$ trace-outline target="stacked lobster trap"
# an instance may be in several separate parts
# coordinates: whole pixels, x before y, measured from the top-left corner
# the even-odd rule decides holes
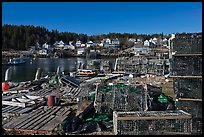
[[[147,109],[147,104],[146,100],[147,96],[146,91],[143,86],[143,85],[138,84],[138,85],[131,86],[123,84],[120,83],[120,84],[104,86],[99,87],[99,89],[97,92],[95,100],[95,107],[96,111],[102,114],[110,114],[114,111],[142,111],[146,109]]]
[[[172,48],[174,53],[175,53],[172,57],[172,71],[173,83],[174,91],[176,99],[176,105],[177,109],[181,109],[191,114],[192,114],[193,128],[192,134],[202,134],[202,34],[200,33],[194,33],[196,34],[180,35],[176,35],[176,37],[172,42],[173,46]]]
[[[181,135],[187,134],[187,135],[191,134],[192,130],[192,121],[191,114],[185,112],[181,110],[177,110],[175,111],[145,111],[125,112],[118,112],[114,111],[113,114],[114,134],[117,135],[178,135],[183,134]]]

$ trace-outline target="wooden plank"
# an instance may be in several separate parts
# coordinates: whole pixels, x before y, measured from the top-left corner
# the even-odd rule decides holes
[[[172,56],[202,56],[202,54],[175,54]]]
[[[51,120],[56,116],[52,115],[50,116],[46,119],[34,127],[33,130],[38,130],[39,129]]]
[[[15,98],[15,100],[12,99],[12,101],[18,100],[16,101],[23,103],[27,103],[36,104],[35,101],[31,100],[32,99],[19,98]]]
[[[13,128],[20,123],[25,120],[28,119],[34,115],[37,114],[41,111],[43,110],[39,109],[31,113],[24,115],[21,116],[16,119],[15,119],[10,122],[6,123],[4,126],[3,124],[3,128]]]
[[[12,112],[15,112],[17,110],[22,109],[22,107],[13,107],[13,109],[7,111],[8,113]]]
[[[28,124],[20,128],[27,129],[32,129],[40,123],[47,119],[48,118],[52,115],[56,113],[60,108],[61,110],[61,107],[57,107],[56,109],[54,106],[54,110],[51,111],[53,112],[46,112],[45,114],[38,117]]]
[[[2,105],[6,105],[13,106],[25,107],[27,105],[24,103],[17,102],[9,101],[2,101]]]
[[[2,96],[2,100],[4,101],[8,101],[12,99],[13,98],[20,97],[22,95],[18,95],[16,96]]]
[[[26,108],[25,108],[17,112],[17,113],[22,114],[23,114],[30,111],[34,109],[36,107],[28,107]]]
[[[190,119],[193,117],[189,116],[170,116],[160,117],[156,117],[150,116],[152,117],[118,117],[115,119],[120,120],[159,120],[174,119]]]
[[[41,126],[40,130],[45,130],[52,131],[60,124],[68,117],[66,116],[56,116],[55,118],[50,121],[42,127]]]
[[[23,98],[27,98],[31,100],[42,99],[40,96],[35,96],[29,95],[25,95],[21,97]]]
[[[7,106],[3,108],[2,107],[2,112],[7,112],[9,110],[13,108],[13,106]]]
[[[50,113],[54,108],[53,107],[46,112],[46,113],[43,111],[39,112],[38,114],[34,115],[31,117],[23,121],[18,125],[14,128],[18,128],[16,129],[21,128],[25,129],[26,128],[23,128],[29,126],[32,122],[34,119],[34,122],[36,118],[44,116],[46,114]]]
[[[178,100],[191,101],[202,101],[202,99],[198,99],[188,98],[178,98]]]
[[[195,78],[202,79],[202,76],[169,76],[172,78]]]
[[[62,115],[63,116],[68,116],[71,112],[68,108]]]

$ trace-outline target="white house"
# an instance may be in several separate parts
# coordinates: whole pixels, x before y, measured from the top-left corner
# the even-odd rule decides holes
[[[135,46],[133,47],[132,48],[132,49],[135,53],[137,55],[149,55],[150,53],[150,48],[149,47]]]
[[[98,46],[103,47],[104,45],[104,43],[99,43]]]
[[[85,48],[78,48],[77,51],[77,55],[83,55],[85,52]]]
[[[151,43],[147,40],[144,41],[144,46],[149,46],[150,44]]]
[[[87,49],[88,47],[93,46],[93,42],[92,41],[88,41],[86,44]]]
[[[136,38],[129,38],[128,41],[131,42],[136,42]]]
[[[157,43],[157,38],[154,37],[152,40],[152,42],[155,46]]]
[[[45,42],[42,46],[42,48],[47,49],[49,50],[51,46],[46,43]]]
[[[169,46],[167,45],[168,43],[168,41],[165,37],[162,41],[163,41],[163,46],[165,47]]]
[[[77,41],[76,42],[76,47],[81,47],[82,42],[79,40]]]
[[[38,51],[38,54],[41,55],[47,55],[48,53],[47,49],[42,49]]]
[[[119,42],[118,38],[114,39],[112,41],[112,46],[115,47],[119,47],[120,43],[120,40]]]
[[[111,44],[111,41],[108,37],[106,40],[105,38],[105,43]]]
[[[66,44],[61,40],[60,42],[56,41],[53,45],[57,48],[64,49],[65,48],[66,50]]]

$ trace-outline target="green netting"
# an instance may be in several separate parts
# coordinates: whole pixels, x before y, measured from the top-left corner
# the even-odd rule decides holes
[[[112,120],[110,120],[108,116],[104,115],[98,115],[97,117],[91,118],[87,118],[86,121],[105,121],[112,122]]]
[[[89,100],[93,101],[95,98],[95,96],[96,92],[94,91],[90,92],[89,91],[88,100]]]
[[[160,95],[157,100],[161,103],[168,103],[168,97],[163,94],[160,94]]]

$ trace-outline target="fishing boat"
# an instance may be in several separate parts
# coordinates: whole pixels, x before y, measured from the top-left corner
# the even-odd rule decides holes
[[[18,65],[26,63],[24,56],[19,56],[21,57],[9,59],[9,61],[8,62],[3,64],[4,65]]]
[[[86,76],[96,76],[97,75],[96,72],[90,69],[79,69],[77,73],[77,76],[83,76],[81,77]]]

